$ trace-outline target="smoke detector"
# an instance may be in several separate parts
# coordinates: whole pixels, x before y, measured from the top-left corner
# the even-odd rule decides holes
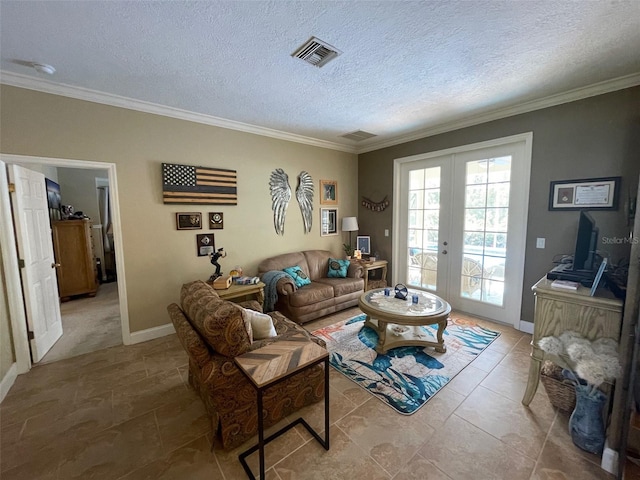
[[[50,75],[53,75],[56,71],[54,67],[50,65],[32,62],[31,65],[37,72]]]
[[[311,37],[308,41],[290,55],[317,67],[321,67],[342,53],[342,52],[325,42],[315,37]]]

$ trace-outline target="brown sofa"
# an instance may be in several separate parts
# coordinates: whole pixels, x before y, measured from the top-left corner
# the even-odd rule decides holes
[[[359,298],[364,291],[363,267],[359,264],[351,263],[348,269],[346,278],[327,278],[329,258],[336,258],[331,252],[323,250],[310,250],[299,252],[283,254],[263,260],[258,266],[258,274],[261,278],[268,271],[279,271],[289,267],[298,265],[311,280],[311,284],[298,288],[292,278],[281,278],[277,283],[276,287],[278,298],[274,308],[292,320],[302,324],[323,316],[357,305]]]
[[[180,301],[181,307],[174,303],[168,306],[168,311],[177,333],[189,357],[189,383],[199,393],[211,418],[214,436],[224,449],[234,448],[257,433],[257,395],[254,387],[234,363],[234,357],[296,334],[306,335],[310,340],[324,347],[324,341],[313,336],[278,312],[270,313],[278,336],[252,342],[240,306],[262,311],[261,307],[255,300],[236,304],[219,298],[218,294],[206,282],[196,281],[182,286]],[[302,407],[324,399],[324,365],[316,365],[264,391],[264,424],[266,428]]]

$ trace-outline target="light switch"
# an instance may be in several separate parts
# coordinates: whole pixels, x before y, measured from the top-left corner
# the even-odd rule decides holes
[[[388,237],[389,235],[389,229],[385,229],[384,233],[385,237]]]
[[[544,249],[545,247],[545,238],[540,238],[539,236],[536,240],[536,248],[540,249]]]

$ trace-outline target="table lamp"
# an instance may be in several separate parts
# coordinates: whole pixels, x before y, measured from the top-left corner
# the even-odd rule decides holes
[[[358,226],[357,217],[343,217],[342,222],[342,231],[350,232],[349,242],[349,246],[352,247],[353,243],[352,242],[352,231],[358,231],[359,227]]]

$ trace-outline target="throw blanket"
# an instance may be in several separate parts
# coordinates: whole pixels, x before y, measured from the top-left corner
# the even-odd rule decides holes
[[[265,284],[265,291],[264,312],[269,312],[274,310],[278,295],[276,286],[279,280],[284,277],[291,277],[286,272],[273,270],[267,272],[262,276],[262,280]]]

